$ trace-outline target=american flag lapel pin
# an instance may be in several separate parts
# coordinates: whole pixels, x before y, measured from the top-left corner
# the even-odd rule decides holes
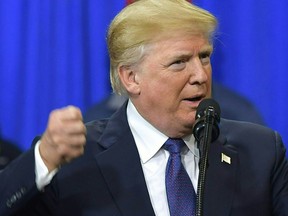
[[[231,158],[223,153],[221,153],[221,162],[224,162],[228,164],[231,164]]]

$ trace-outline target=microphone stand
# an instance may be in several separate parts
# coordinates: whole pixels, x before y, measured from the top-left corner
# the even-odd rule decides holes
[[[205,183],[206,175],[206,171],[208,163],[208,157],[209,149],[212,138],[212,131],[215,119],[214,118],[215,113],[213,107],[208,107],[206,110],[205,120],[204,125],[204,132],[202,138],[200,139],[200,143],[198,143],[200,152],[199,170],[199,174],[197,192],[196,212],[196,216],[203,216],[203,206]]]

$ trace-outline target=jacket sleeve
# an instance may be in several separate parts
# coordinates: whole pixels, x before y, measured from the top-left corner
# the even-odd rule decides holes
[[[36,143],[39,139],[39,137],[36,137],[33,142],[31,149],[21,155],[16,159],[9,164],[4,170],[0,171],[0,216],[10,216],[14,215],[19,216],[23,215],[28,216],[41,215],[50,215],[49,210],[49,205],[54,205],[54,199],[50,199],[51,195],[48,190],[39,191],[36,184],[35,167],[34,147]]]
[[[1,171],[0,176],[0,215],[3,216],[9,215],[13,215],[16,210],[21,208],[34,196],[39,192],[36,186],[35,180],[34,149],[35,148],[31,148],[30,150],[24,153],[16,159],[9,164],[5,169]]]

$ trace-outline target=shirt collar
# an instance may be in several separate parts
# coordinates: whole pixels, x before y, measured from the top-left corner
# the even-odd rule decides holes
[[[129,99],[127,107],[127,113],[128,123],[131,129],[140,157],[142,163],[146,163],[160,150],[162,146],[168,138],[165,134],[162,133],[142,117],[138,112],[133,104]],[[183,139],[186,144],[191,152],[197,157],[199,157],[199,152],[196,146],[194,137],[191,133],[191,135],[184,137]]]

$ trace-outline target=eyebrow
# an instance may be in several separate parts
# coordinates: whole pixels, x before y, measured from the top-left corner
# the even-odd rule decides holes
[[[213,47],[210,45],[208,45],[204,47],[199,50],[198,49],[197,55],[207,54],[209,53],[210,55],[213,51]],[[190,57],[195,55],[195,51],[194,53],[186,53],[173,56],[172,59],[179,59],[186,58],[190,58]]]
[[[213,51],[213,46],[212,45],[208,45],[204,47],[205,48],[200,49],[199,53],[209,53],[207,52],[212,53]]]

